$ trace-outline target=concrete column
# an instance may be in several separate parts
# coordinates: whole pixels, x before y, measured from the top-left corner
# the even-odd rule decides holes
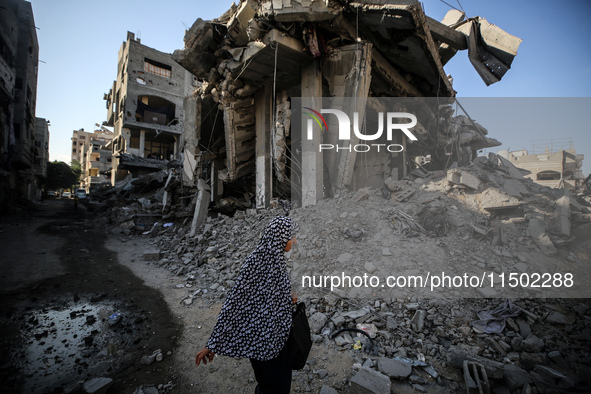
[[[360,121],[364,118],[371,77],[372,43],[361,43],[340,48],[340,57],[327,67],[330,73],[328,77],[332,90],[346,98],[342,105],[342,110],[349,115],[353,122],[353,113],[358,112]],[[349,186],[352,182],[357,155],[355,151],[344,150],[335,155],[332,166],[333,170],[333,185],[338,189]],[[350,146],[354,146],[359,142],[358,138],[351,134]]]
[[[224,160],[214,159],[211,163],[211,201],[215,203],[220,200],[223,193],[223,183],[219,177],[219,172],[223,170],[225,164]]]
[[[322,133],[313,133],[313,139],[309,140],[304,136],[302,136],[302,168],[301,191],[302,206],[315,205],[317,201],[323,199],[323,159],[322,154],[319,150],[319,146],[322,141]],[[302,67],[301,76],[301,85],[302,107],[308,107],[320,110],[322,106],[322,75],[316,59],[310,63]],[[302,113],[301,124],[305,125],[308,117]]]
[[[265,208],[269,206],[272,195],[273,172],[271,150],[272,150],[271,141],[272,125],[271,127],[272,109],[272,90],[270,85],[266,84],[257,91],[255,98],[255,105],[256,109],[255,118],[256,140],[256,208]]]
[[[143,130],[140,130],[140,143],[139,148],[140,152],[139,156],[142,157],[146,157],[144,156],[145,144],[145,130],[141,129]]]

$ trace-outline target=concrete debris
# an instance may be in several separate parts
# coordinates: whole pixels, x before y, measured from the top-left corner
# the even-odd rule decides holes
[[[475,190],[479,189],[481,183],[476,177],[472,175],[467,172],[456,169],[448,170],[447,176],[447,180],[452,183],[458,185],[462,185],[470,188]]]
[[[497,297],[496,289],[479,289],[466,299],[456,293],[424,300],[412,292],[393,296],[376,289],[369,297],[339,289],[328,291],[294,282],[304,275],[335,273],[359,263],[359,271],[382,277],[403,272],[415,276],[436,267],[495,272],[528,272],[537,262],[545,273],[559,265],[582,266],[587,262],[579,250],[565,251],[581,228],[591,222],[590,195],[561,192],[534,183],[501,154],[475,157],[479,150],[501,144],[469,116],[455,114],[455,92],[442,66],[459,50],[468,50],[470,60],[487,85],[500,80],[509,68],[521,41],[479,17],[469,18],[459,11],[448,14],[442,23],[426,17],[419,2],[308,0],[241,1],[216,20],[196,20],[184,36],[184,49],[175,51],[173,58],[200,80],[191,96],[186,98],[183,133],[177,161],[121,153],[118,169],[131,173],[113,188],[96,192],[84,205],[104,209],[96,217],[123,241],[137,236],[148,238],[152,247],[142,254],[142,262],[170,273],[182,308],[195,309],[198,298],[218,303],[234,286],[241,264],[258,243],[263,229],[273,216],[285,213],[278,196],[290,196],[293,167],[300,166],[331,184],[320,187],[316,182],[300,186],[311,189],[312,202],[289,213],[301,226],[297,244],[288,256],[288,269],[301,300],[305,301],[315,344],[347,352],[354,366],[347,379],[333,388],[325,384],[326,371],[317,364],[331,361],[313,355],[304,372],[293,375],[302,392],[388,393],[399,383],[420,392],[488,392],[494,390],[553,390],[566,387],[591,387],[589,368],[590,328],[588,304],[576,300],[556,299],[554,310],[531,289],[523,289],[520,315],[508,319],[503,331],[487,334],[467,326],[479,310],[495,307],[496,301],[475,297]],[[407,145],[403,154],[364,156],[369,165],[360,167],[355,154],[314,157],[296,164],[294,154],[303,147],[291,144],[292,92],[305,97],[358,97],[363,104],[370,97],[439,97],[432,128],[417,124],[418,141]],[[332,340],[332,331],[355,327],[375,327],[375,339],[345,331]],[[139,361],[147,366],[164,358],[159,349]],[[159,389],[144,385],[135,392],[145,393]]]
[[[98,377],[100,378],[95,378],[88,381],[83,384],[83,389],[85,393],[94,394],[102,394],[106,393],[109,388],[113,383],[113,379],[102,377]]]
[[[393,379],[406,379],[412,372],[412,368],[411,364],[405,362],[400,360],[382,357],[378,361],[378,367],[380,372],[384,374]]]
[[[490,387],[487,374],[485,369],[483,365],[479,363],[465,360],[463,364],[463,371],[467,394],[486,394],[490,393]]]
[[[375,370],[363,366],[351,379],[350,386],[350,394],[369,394],[390,393],[391,387],[391,383],[389,377]]]

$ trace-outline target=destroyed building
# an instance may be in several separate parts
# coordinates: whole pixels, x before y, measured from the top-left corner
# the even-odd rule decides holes
[[[111,145],[113,133],[104,127],[103,129],[94,131],[94,136],[90,136],[88,140],[82,144],[80,156],[81,170],[80,187],[89,192],[98,187],[111,184],[110,180],[112,157]]]
[[[47,146],[49,135],[46,119],[36,118],[37,75],[39,58],[39,47],[31,3],[20,0],[3,1],[0,11],[0,179],[0,204],[3,208],[7,202],[21,203],[41,198],[41,184],[46,175],[46,167],[44,163],[49,159]]]
[[[86,144],[92,141],[97,141],[106,144],[113,140],[113,132],[103,127],[99,128],[101,129],[96,129],[92,132],[87,132],[82,128],[78,130],[73,130],[72,135],[72,147],[71,160],[72,162],[77,161],[81,163],[83,162],[83,152]],[[98,123],[96,126],[99,127]]]
[[[424,97],[455,98],[451,77],[442,68],[457,51],[467,49],[469,59],[487,85],[498,82],[509,69],[521,41],[480,17],[466,18],[462,11],[450,11],[441,23],[426,16],[418,1],[381,1],[350,2],[313,0],[301,1],[290,0],[266,1],[248,0],[234,6],[219,18],[209,21],[198,19],[186,33],[184,49],[175,51],[172,57],[204,83],[185,103],[186,118],[183,126],[184,180],[190,182],[203,177],[210,182],[213,203],[218,203],[223,197],[234,196],[247,206],[254,199],[258,208],[268,206],[271,198],[288,196],[293,185],[300,189],[299,196],[309,196],[303,205],[313,204],[332,192],[324,187],[354,189],[380,182],[390,176],[400,179],[420,166],[421,157],[430,157],[430,169],[443,169],[455,162],[461,165],[468,163],[479,149],[501,145],[498,141],[486,137],[486,130],[466,116],[455,120],[450,104],[441,112],[431,113],[432,124],[420,124],[421,135],[418,142],[407,144],[401,136],[397,142],[405,146],[404,152],[370,156],[354,152],[315,154],[321,138],[300,147],[291,135],[293,97],[318,98],[353,97],[358,99],[356,106],[342,109],[365,113],[367,98],[396,97]],[[293,178],[292,170],[301,167],[300,181]]]
[[[141,44],[140,39],[135,39],[135,34],[128,32],[127,39],[120,48],[118,57],[117,78],[108,94],[103,95],[107,106],[107,121],[103,124],[114,128],[114,136],[112,145],[113,153],[111,183],[114,185],[130,173],[135,177],[151,172],[165,165],[166,161],[171,160],[178,152],[184,117],[183,99],[196,88],[197,81],[190,73],[172,60],[171,55],[156,50]],[[144,158],[158,161],[159,163],[147,162]]]
[[[570,149],[561,149],[565,146],[558,146],[555,150],[550,144],[542,149],[537,151],[522,150],[509,152],[505,151],[498,152],[504,157],[517,167],[526,171],[526,176],[538,184],[554,188],[567,188],[573,190],[581,186],[585,178],[581,170],[584,155],[576,153],[571,140],[570,145]]]

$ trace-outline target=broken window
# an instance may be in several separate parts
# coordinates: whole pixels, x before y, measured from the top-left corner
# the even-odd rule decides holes
[[[130,148],[135,149],[139,149],[140,147],[140,131],[138,130],[131,130],[130,144]]]
[[[559,172],[555,171],[547,170],[549,171],[543,171],[538,173],[537,176],[537,180],[541,181],[548,180],[559,180],[561,179],[561,175]]]
[[[175,140],[173,136],[169,135],[165,135],[162,133],[157,135],[155,131],[146,131],[145,135],[144,150],[144,157],[148,158],[159,159],[169,159],[174,154]]]
[[[138,103],[135,116],[136,121],[146,123],[163,125],[168,126],[175,118],[175,105],[169,101],[160,97],[154,96],[138,96]]]
[[[171,78],[171,66],[146,58],[144,60],[144,71],[160,76],[167,78]]]

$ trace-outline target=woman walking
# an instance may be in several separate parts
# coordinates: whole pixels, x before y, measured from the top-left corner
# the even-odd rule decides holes
[[[196,364],[211,362],[215,354],[219,354],[239,358],[249,358],[258,384],[255,393],[289,393],[291,385],[291,344],[288,340],[292,322],[292,301],[291,283],[288,275],[284,252],[289,251],[295,242],[295,235],[299,227],[290,217],[277,216],[267,226],[256,248],[246,260],[242,267],[235,285],[225,302],[219,315],[215,326],[205,348],[196,355]]]

